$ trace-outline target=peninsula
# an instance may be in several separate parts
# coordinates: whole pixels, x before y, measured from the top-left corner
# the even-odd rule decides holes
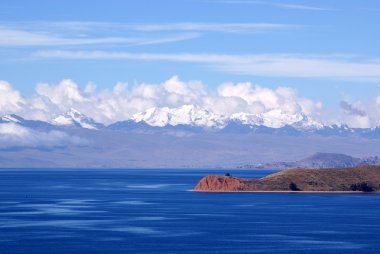
[[[380,192],[380,166],[359,166],[361,167],[343,168],[307,169],[290,169],[269,175],[259,179],[250,179],[236,178],[227,174],[225,176],[215,175],[210,175],[201,179],[194,189],[195,191],[212,192],[348,192]]]

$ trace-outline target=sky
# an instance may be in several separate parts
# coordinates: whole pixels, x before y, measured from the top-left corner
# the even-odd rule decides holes
[[[155,106],[177,107],[183,104],[195,103],[221,114],[230,114],[239,112],[260,113],[276,109],[280,109],[289,113],[302,112],[321,121],[345,123],[353,127],[371,127],[380,125],[380,56],[378,25],[380,21],[380,2],[373,0],[328,0],[311,1],[289,0],[193,0],[129,1],[113,0],[105,1],[39,0],[33,1],[1,0],[0,8],[0,113],[18,113],[30,118],[47,120],[52,116],[74,106],[97,120],[106,123],[124,119],[139,111]]]

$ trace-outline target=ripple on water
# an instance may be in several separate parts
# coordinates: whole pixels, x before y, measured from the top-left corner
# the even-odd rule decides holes
[[[178,186],[182,186],[186,184],[132,184],[134,185],[129,185],[125,186],[128,188],[135,189],[159,189],[171,187]]]
[[[122,201],[119,201],[113,202],[114,204],[131,205],[149,205],[158,204],[156,203],[148,202],[140,200],[126,200]]]

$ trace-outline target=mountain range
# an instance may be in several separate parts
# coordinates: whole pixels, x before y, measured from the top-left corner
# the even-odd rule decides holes
[[[48,130],[62,127],[79,128],[95,130],[112,130],[146,132],[170,132],[177,131],[193,133],[202,132],[227,133],[238,133],[242,134],[251,133],[259,133],[293,135],[315,134],[322,135],[349,136],[380,137],[380,127],[372,128],[350,128],[346,125],[325,125],[309,117],[302,113],[289,114],[278,110],[274,110],[264,113],[257,114],[243,113],[232,114],[231,116],[219,115],[194,105],[185,105],[178,108],[172,108],[164,107],[160,108],[154,107],[142,112],[133,115],[128,119],[107,125],[98,122],[73,108],[62,114],[55,116],[50,121],[28,120],[14,114],[6,115],[0,117],[0,123],[7,123],[12,122],[27,127],[40,129],[44,127]]]
[[[108,128],[123,130],[127,130],[136,124],[140,124],[140,128],[147,127],[156,127],[182,130],[187,129],[192,131],[197,130],[220,132],[241,132],[245,133],[250,132],[266,132],[273,128],[273,133],[281,129],[292,129],[299,132],[306,131],[317,131],[325,128],[322,124],[312,119],[301,113],[288,114],[279,110],[274,110],[264,113],[259,114],[241,113],[232,114],[231,116],[219,115],[194,105],[185,105],[178,108],[167,108],[169,107],[158,108],[154,107],[142,112],[135,114],[128,120],[111,124]]]
[[[98,122],[75,109],[71,109],[64,114],[53,116],[50,121],[29,120],[14,114],[0,116],[0,167],[31,167],[132,168],[209,167],[230,167],[235,168],[239,165],[253,165],[280,162],[291,162],[318,152],[350,154],[356,158],[376,156],[380,148],[380,128],[364,129],[356,129],[343,125],[324,125],[303,114],[288,114],[278,111],[256,114],[241,113],[228,116],[223,116],[192,105],[187,105],[177,108],[152,108],[134,115],[128,119],[107,125]]]

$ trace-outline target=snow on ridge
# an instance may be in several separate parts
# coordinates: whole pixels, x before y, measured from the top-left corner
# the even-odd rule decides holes
[[[159,108],[155,107],[139,113],[133,115],[130,119],[136,122],[145,122],[150,125],[153,126],[163,127],[169,125],[173,126],[180,125],[188,125],[205,127],[210,128],[223,126],[224,122],[223,116],[220,116],[194,105],[186,105],[176,108],[171,108],[165,107]]]
[[[320,129],[324,127],[324,125],[314,120],[302,113],[290,114],[277,109],[258,114],[246,113],[242,112],[231,115],[230,119],[239,122],[244,125],[253,125],[264,126],[272,128],[280,128],[284,127],[288,125],[295,127],[297,129]]]
[[[94,129],[94,130],[98,129],[99,124],[94,121],[93,119],[88,117],[77,110],[73,108],[69,108],[71,109],[65,113],[54,118],[51,122],[53,125],[68,126],[79,126],[83,128],[90,129]]]
[[[142,122],[152,126],[161,127],[182,125],[199,127],[203,128],[220,130],[226,127],[231,121],[238,124],[250,126],[263,126],[271,128],[281,128],[287,126],[291,126],[299,130],[311,130],[320,129],[330,126],[325,126],[321,123],[309,117],[303,113],[296,113],[292,114],[279,110],[273,110],[262,113],[248,113],[242,112],[233,114],[229,116],[220,115],[196,105],[187,104],[176,108],[162,107],[156,107],[150,108],[142,112],[134,114],[129,120],[137,123]],[[70,108],[67,112],[57,116],[49,122],[57,126],[74,126],[96,130],[104,126],[96,122],[91,118],[86,116],[74,108]],[[5,115],[0,118],[1,122],[9,122],[20,123],[23,119],[16,115]]]
[[[10,122],[19,123],[21,122],[21,118],[19,116],[12,114],[7,114],[9,115],[5,115],[1,117],[1,120],[5,122]]]
[[[228,117],[216,114],[212,112],[194,105],[185,105],[177,108],[159,107],[151,108],[143,112],[137,113],[129,119],[136,122],[144,122],[151,126],[164,127],[168,125],[174,126],[179,125],[187,125],[204,127],[222,129],[231,121],[237,122],[243,125],[249,125],[264,126],[272,128],[281,128],[289,125],[299,129],[320,129],[325,126],[302,113],[298,113],[290,114],[280,110],[273,110],[262,113],[256,114],[240,112],[241,113],[236,113]]]

